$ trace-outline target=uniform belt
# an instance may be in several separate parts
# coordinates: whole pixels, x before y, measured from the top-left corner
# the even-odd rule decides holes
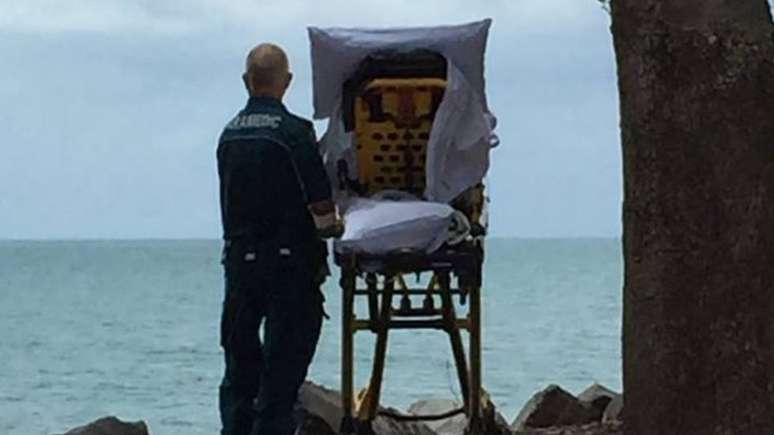
[[[223,243],[225,248],[230,248],[237,245],[244,246],[252,246],[256,247],[260,246],[265,245],[273,241],[275,239],[265,238],[241,237],[234,238],[224,239]]]
[[[224,246],[229,247],[235,244],[240,243],[259,244],[269,242],[276,239],[276,235],[261,235],[250,232],[242,232],[244,233],[232,235],[228,237],[224,237]]]

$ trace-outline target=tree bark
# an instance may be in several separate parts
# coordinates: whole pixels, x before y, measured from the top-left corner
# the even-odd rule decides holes
[[[766,0],[613,0],[612,27],[618,67],[624,171],[624,252],[625,260],[623,337],[624,425],[626,435],[681,434],[774,434],[774,29]]]

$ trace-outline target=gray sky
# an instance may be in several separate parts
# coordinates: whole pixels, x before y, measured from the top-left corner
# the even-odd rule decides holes
[[[0,238],[97,238],[216,237],[220,236],[214,146],[223,124],[246,102],[240,78],[245,52],[257,42],[274,41],[288,49],[296,79],[286,101],[293,112],[311,116],[310,71],[306,26],[403,26],[457,23],[493,17],[486,68],[489,102],[498,117],[502,146],[495,150],[489,178],[493,235],[530,237],[609,236],[620,235],[621,171],[614,61],[608,19],[595,0],[497,0],[482,2],[455,0],[394,0],[388,3],[353,0],[301,1],[196,0],[178,1],[144,0],[0,0],[0,221]]]

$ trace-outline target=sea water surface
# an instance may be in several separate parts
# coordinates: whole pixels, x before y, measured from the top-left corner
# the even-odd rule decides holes
[[[223,291],[219,241],[0,241],[0,434],[29,435],[59,433],[107,414],[130,420],[146,419],[153,435],[214,434],[218,432],[217,391],[223,367],[217,332]],[[532,393],[554,382],[576,393],[594,381],[619,390],[621,386],[620,336],[622,265],[619,239],[496,239],[488,241],[484,280],[484,384],[499,409],[510,421]],[[459,398],[449,343],[444,333],[396,331],[391,336],[382,402],[402,409],[421,397]],[[340,296],[335,275],[325,286],[329,315],[310,374],[310,380],[338,389],[340,358]],[[356,339],[357,386],[366,385],[373,345],[369,334],[361,333]]]

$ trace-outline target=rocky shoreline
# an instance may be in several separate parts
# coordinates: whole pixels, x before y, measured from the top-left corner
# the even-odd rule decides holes
[[[478,435],[623,435],[622,420],[623,396],[599,384],[593,384],[576,396],[556,385],[551,385],[532,396],[511,423],[493,407]],[[299,435],[335,435],[342,416],[339,392],[307,382],[301,388],[295,416],[300,423]],[[380,415],[373,423],[374,432],[379,435],[463,435],[467,422],[464,416],[460,415],[437,421],[406,421]],[[114,417],[105,417],[89,424],[70,430],[62,435],[149,435],[149,429],[144,422],[124,422]],[[461,407],[456,401],[435,399],[416,402],[405,411],[386,408],[381,410],[393,415],[411,416],[416,415],[439,414]]]

